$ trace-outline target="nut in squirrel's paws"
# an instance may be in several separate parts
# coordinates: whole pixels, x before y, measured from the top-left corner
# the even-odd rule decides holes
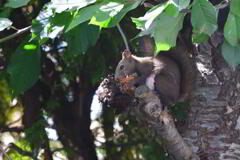
[[[117,81],[121,83],[121,84],[130,83],[133,81],[135,81],[137,77],[137,75],[135,72],[134,74],[127,76],[123,78],[118,79]]]
[[[136,89],[135,86],[130,86],[127,84],[125,84],[121,86],[120,87],[121,92],[131,95],[133,95],[134,90]]]
[[[117,80],[120,84],[120,88],[121,92],[131,95],[133,95],[134,91],[136,88],[134,85],[135,81],[137,77],[136,73],[135,73],[131,75]]]

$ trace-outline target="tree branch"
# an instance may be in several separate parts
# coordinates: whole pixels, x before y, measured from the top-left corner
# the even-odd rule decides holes
[[[16,133],[24,132],[24,128],[22,127],[12,127],[4,126],[0,126],[0,132],[18,132]]]
[[[140,99],[142,104],[138,105],[138,107],[131,107],[134,111],[136,118],[146,124],[147,124],[148,128],[152,130],[157,133],[157,139],[161,139],[169,154],[173,156],[176,160],[200,160],[200,159],[191,149],[184,141],[182,137],[177,130],[173,119],[166,109],[163,106],[158,96],[150,90],[145,86],[139,86],[135,91],[135,97]]]
[[[20,29],[15,33],[13,34],[8,36],[1,39],[0,38],[0,43],[2,43],[9,40],[14,38],[24,33],[29,31],[32,27],[33,26],[29,26],[22,29]]]
[[[216,5],[216,9],[223,9],[229,6],[229,1],[227,0],[225,0],[224,3],[219,3],[221,4]]]
[[[19,147],[14,144],[15,143],[10,143],[8,146],[9,149],[13,149],[14,150],[20,154],[25,156],[32,157],[34,156],[32,152],[27,151],[23,150]]]
[[[177,130],[173,119],[166,109],[168,107],[163,107],[158,95],[153,91],[152,91],[145,85],[137,87],[136,89],[129,89],[135,93],[126,94],[122,93],[120,88],[118,84],[114,79],[114,77],[109,76],[103,80],[99,87],[97,91],[96,91],[100,102],[102,102],[105,106],[109,105],[116,108],[120,108],[127,107],[129,113],[137,119],[137,121],[151,132],[154,133],[156,140],[161,140],[161,144],[158,145],[163,145],[167,150],[169,154],[175,158],[175,160],[198,160],[200,159],[184,141],[182,137]]]

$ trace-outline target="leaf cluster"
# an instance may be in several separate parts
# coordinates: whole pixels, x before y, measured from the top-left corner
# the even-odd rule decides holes
[[[128,12],[134,10],[145,3],[143,0],[135,1],[113,0],[98,1],[94,0],[66,0],[62,1],[54,0],[45,5],[45,6],[36,18],[32,20],[31,38],[25,41],[20,45],[11,58],[8,69],[10,76],[10,83],[13,89],[13,93],[17,95],[27,90],[39,79],[40,71],[40,59],[41,55],[39,51],[39,46],[47,42],[47,39],[54,39],[59,33],[63,33],[68,44],[67,54],[75,56],[86,53],[89,47],[94,46],[99,38],[100,33],[103,28],[110,28],[116,26]],[[206,41],[217,29],[217,17],[218,9],[206,0],[196,0],[190,3],[190,0],[170,0],[154,6],[147,10],[144,16],[136,18],[132,16],[132,22],[135,23],[137,29],[141,30],[137,37],[146,35],[150,35],[154,38],[156,46],[156,53],[163,50],[167,50],[175,46],[179,31],[182,29],[185,16],[191,12],[191,21],[193,28],[192,42],[197,43]],[[239,63],[239,54],[240,22],[239,18],[240,12],[240,4],[238,0],[234,0],[230,2],[230,11],[224,29],[225,42],[222,46],[222,53],[224,57],[231,66],[236,67]],[[2,13],[2,18],[0,20],[0,27],[1,31],[12,26],[13,22],[7,18],[7,8],[14,9],[28,5],[32,2],[29,0],[13,1],[9,0],[4,6]]]

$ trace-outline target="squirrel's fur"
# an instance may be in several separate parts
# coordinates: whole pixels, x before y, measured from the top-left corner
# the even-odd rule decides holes
[[[119,63],[116,69],[115,74],[115,79],[120,79],[133,74],[136,73],[138,77],[133,85],[140,85],[145,84],[151,89],[157,91],[163,104],[167,105],[175,103],[180,101],[184,101],[188,99],[193,86],[195,72],[193,63],[188,50],[183,46],[178,46],[166,52],[160,52],[157,56],[153,57],[139,57],[132,55],[130,51],[125,50],[122,54],[122,59]]]

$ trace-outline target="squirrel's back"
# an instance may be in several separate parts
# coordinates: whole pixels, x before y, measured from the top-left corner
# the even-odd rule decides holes
[[[194,63],[192,56],[193,52],[193,47],[191,46],[189,47],[182,43],[180,43],[178,42],[177,46],[168,51],[163,51],[159,53],[158,54],[156,57],[163,56],[167,57],[174,61],[177,65],[179,69],[180,73],[180,77],[179,94],[177,102],[181,102],[185,101],[189,99],[194,86],[196,71]],[[153,45],[154,47],[154,42],[152,39],[146,38],[148,39],[144,39],[143,43],[140,42],[141,47],[141,51],[139,52],[144,52],[149,51],[144,48],[146,48],[146,44],[149,45]],[[152,53],[145,53],[148,55],[154,54]],[[171,87],[166,87],[166,91],[167,89],[167,88],[171,89]],[[145,41],[148,41],[148,43],[145,43]],[[176,73],[176,77],[178,77]]]
[[[175,103],[178,101],[180,95],[181,77],[181,72],[177,63],[172,59],[166,56],[159,54],[154,59],[154,70],[153,74],[155,75],[155,86],[154,90],[160,95],[160,98],[163,104],[167,105]]]

